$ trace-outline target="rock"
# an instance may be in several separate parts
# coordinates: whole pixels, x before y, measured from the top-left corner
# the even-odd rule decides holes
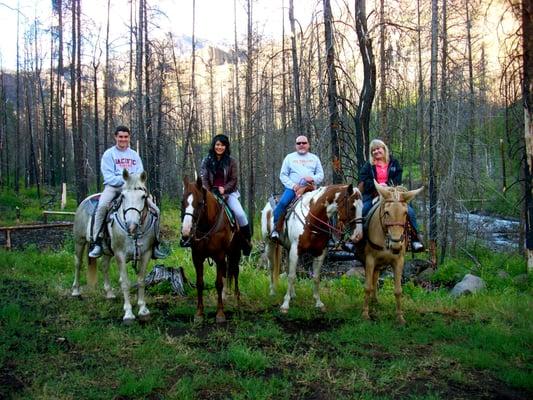
[[[513,277],[513,283],[520,285],[527,284],[529,277],[528,279],[528,274],[521,274]]]
[[[510,278],[509,272],[508,274],[505,270],[500,270],[497,272],[497,276],[502,279],[506,279]]]
[[[467,274],[461,282],[457,283],[451,291],[451,296],[458,297],[462,295],[471,294],[478,292],[486,287],[486,283],[480,278],[476,276],[471,274]]]
[[[353,267],[351,268],[344,274],[348,277],[353,277],[351,276],[361,279],[359,280],[364,280],[365,278],[365,271],[363,267]]]
[[[430,267],[431,268],[427,268],[422,271],[415,277],[415,281],[419,283],[423,282],[427,282],[431,281],[431,278],[435,272],[435,270],[434,269]]]

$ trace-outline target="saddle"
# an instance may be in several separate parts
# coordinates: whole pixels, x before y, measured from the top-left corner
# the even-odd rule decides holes
[[[286,217],[292,212],[302,197],[301,195],[296,197],[290,202],[285,210],[281,215],[276,225],[276,230],[280,233],[284,231]],[[273,210],[276,207],[282,195],[283,194],[272,194],[268,200]],[[310,191],[309,189],[306,191]],[[306,188],[308,187],[303,187]]]
[[[102,229],[102,240],[103,250],[105,254],[113,255],[111,248],[110,236],[107,228],[107,224],[111,219],[111,215],[118,210],[121,204],[121,198],[118,194],[112,201],[107,211],[104,220],[104,225]],[[89,231],[90,237],[92,237],[94,228],[95,216],[101,194],[99,193],[93,195],[89,198],[86,206],[87,210],[90,215],[89,226]]]

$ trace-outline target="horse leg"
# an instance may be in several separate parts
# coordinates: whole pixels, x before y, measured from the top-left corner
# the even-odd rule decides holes
[[[315,307],[324,313],[326,310],[325,306],[321,301],[319,292],[320,280],[320,275],[321,267],[323,263],[327,253],[327,249],[324,249],[323,253],[317,257],[314,258],[313,263],[313,279],[314,283],[313,292],[313,296],[316,302]]]
[[[145,321],[150,320],[150,312],[146,305],[145,296],[145,282],[146,270],[148,263],[151,258],[151,251],[146,251],[142,256],[137,276],[137,280],[138,296],[137,303],[139,307],[138,315],[140,320]]]
[[[80,296],[80,271],[83,264],[83,259],[84,251],[86,246],[86,242],[81,243],[77,241],[75,245],[75,264],[74,279],[72,287],[72,291],[71,295],[74,297]]]
[[[397,321],[400,325],[404,325],[406,321],[405,320],[401,309],[401,305],[402,289],[401,282],[403,267],[404,262],[403,257],[401,257],[395,261],[393,266],[394,274],[394,293],[396,300],[396,307]]]
[[[125,324],[130,324],[136,319],[132,311],[132,306],[130,300],[130,284],[129,279],[127,273],[127,268],[126,261],[123,254],[116,252],[115,254],[115,258],[119,268],[120,279],[120,283],[123,294],[124,299],[124,303],[123,307],[124,311],[123,322]]]
[[[369,300],[373,292],[373,277],[375,265],[374,260],[370,257],[366,257],[365,262],[365,295],[363,307],[362,317],[367,320],[371,319],[370,318],[369,311]]]
[[[107,255],[104,254],[102,258],[102,269],[104,280],[104,288],[106,295],[106,299],[115,299],[116,297],[113,291],[112,287],[110,283],[109,273],[109,269],[111,257]]]
[[[224,282],[226,273],[227,266],[226,265],[226,261],[224,255],[218,260],[216,260],[217,270],[217,275],[215,284],[217,291],[217,302],[216,323],[222,323],[226,322],[226,318],[224,314],[223,297]]]
[[[241,257],[240,250],[233,253],[229,254],[228,259],[228,269],[230,278],[233,280],[234,294],[236,298],[238,307],[240,304],[240,292],[238,283],[239,271],[239,264]]]
[[[376,305],[378,302],[377,298],[378,282],[381,270],[378,268],[374,268],[374,270],[372,280],[372,284],[373,290],[371,300],[372,304]]]
[[[286,294],[284,297],[284,301],[279,310],[283,313],[287,313],[289,308],[289,304],[291,299],[291,297],[295,297],[295,292],[294,285],[296,276],[296,272],[298,259],[297,248],[297,243],[292,243],[289,253],[289,262],[288,285]]]
[[[270,279],[269,292],[270,296],[275,296],[275,280],[274,276],[275,272],[275,252],[276,250],[275,245],[269,242],[268,237],[265,241],[266,243],[265,247],[265,251],[267,256],[267,261],[270,272]]]
[[[194,318],[195,322],[201,322],[204,316],[203,293],[204,284],[203,275],[203,268],[204,258],[197,256],[196,257],[193,252],[193,261],[195,268],[196,276],[197,298],[197,308],[196,313]]]

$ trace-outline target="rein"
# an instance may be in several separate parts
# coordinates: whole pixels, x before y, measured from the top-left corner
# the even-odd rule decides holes
[[[406,203],[399,201],[385,201],[380,204],[379,210],[379,219],[385,241],[385,247],[379,245],[375,243],[368,236],[368,242],[371,247],[377,250],[383,251],[390,248],[390,242],[398,243],[404,241],[405,233],[405,228],[407,221],[402,222],[400,221],[395,221],[387,222],[383,220],[383,207],[385,203]],[[388,228],[393,226],[399,226],[404,227],[404,233],[396,240],[391,238],[389,233]]]

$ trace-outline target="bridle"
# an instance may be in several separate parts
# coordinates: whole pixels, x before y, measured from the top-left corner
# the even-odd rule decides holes
[[[210,237],[212,233],[217,231],[219,227],[222,220],[221,216],[225,215],[224,214],[224,210],[221,206],[217,216],[216,223],[206,232],[202,232],[198,227],[198,225],[205,212],[207,204],[206,199],[207,193],[202,196],[200,201],[198,203],[198,207],[195,208],[193,213],[187,212],[182,208],[182,222],[186,215],[191,216],[192,220],[191,234],[189,236],[186,243],[189,243],[192,237],[196,242],[201,241]],[[197,234],[198,233],[202,234],[199,238]],[[188,198],[185,195],[184,198]]]
[[[385,237],[385,248],[390,249],[392,244],[403,243],[405,238],[405,230],[407,221],[385,221],[385,204],[390,203],[394,203],[407,204],[403,201],[397,200],[385,200],[380,204],[379,211],[380,225],[381,225],[383,233]],[[395,226],[399,226],[403,228],[403,231],[399,238],[397,239],[392,238],[390,232],[389,228]]]

